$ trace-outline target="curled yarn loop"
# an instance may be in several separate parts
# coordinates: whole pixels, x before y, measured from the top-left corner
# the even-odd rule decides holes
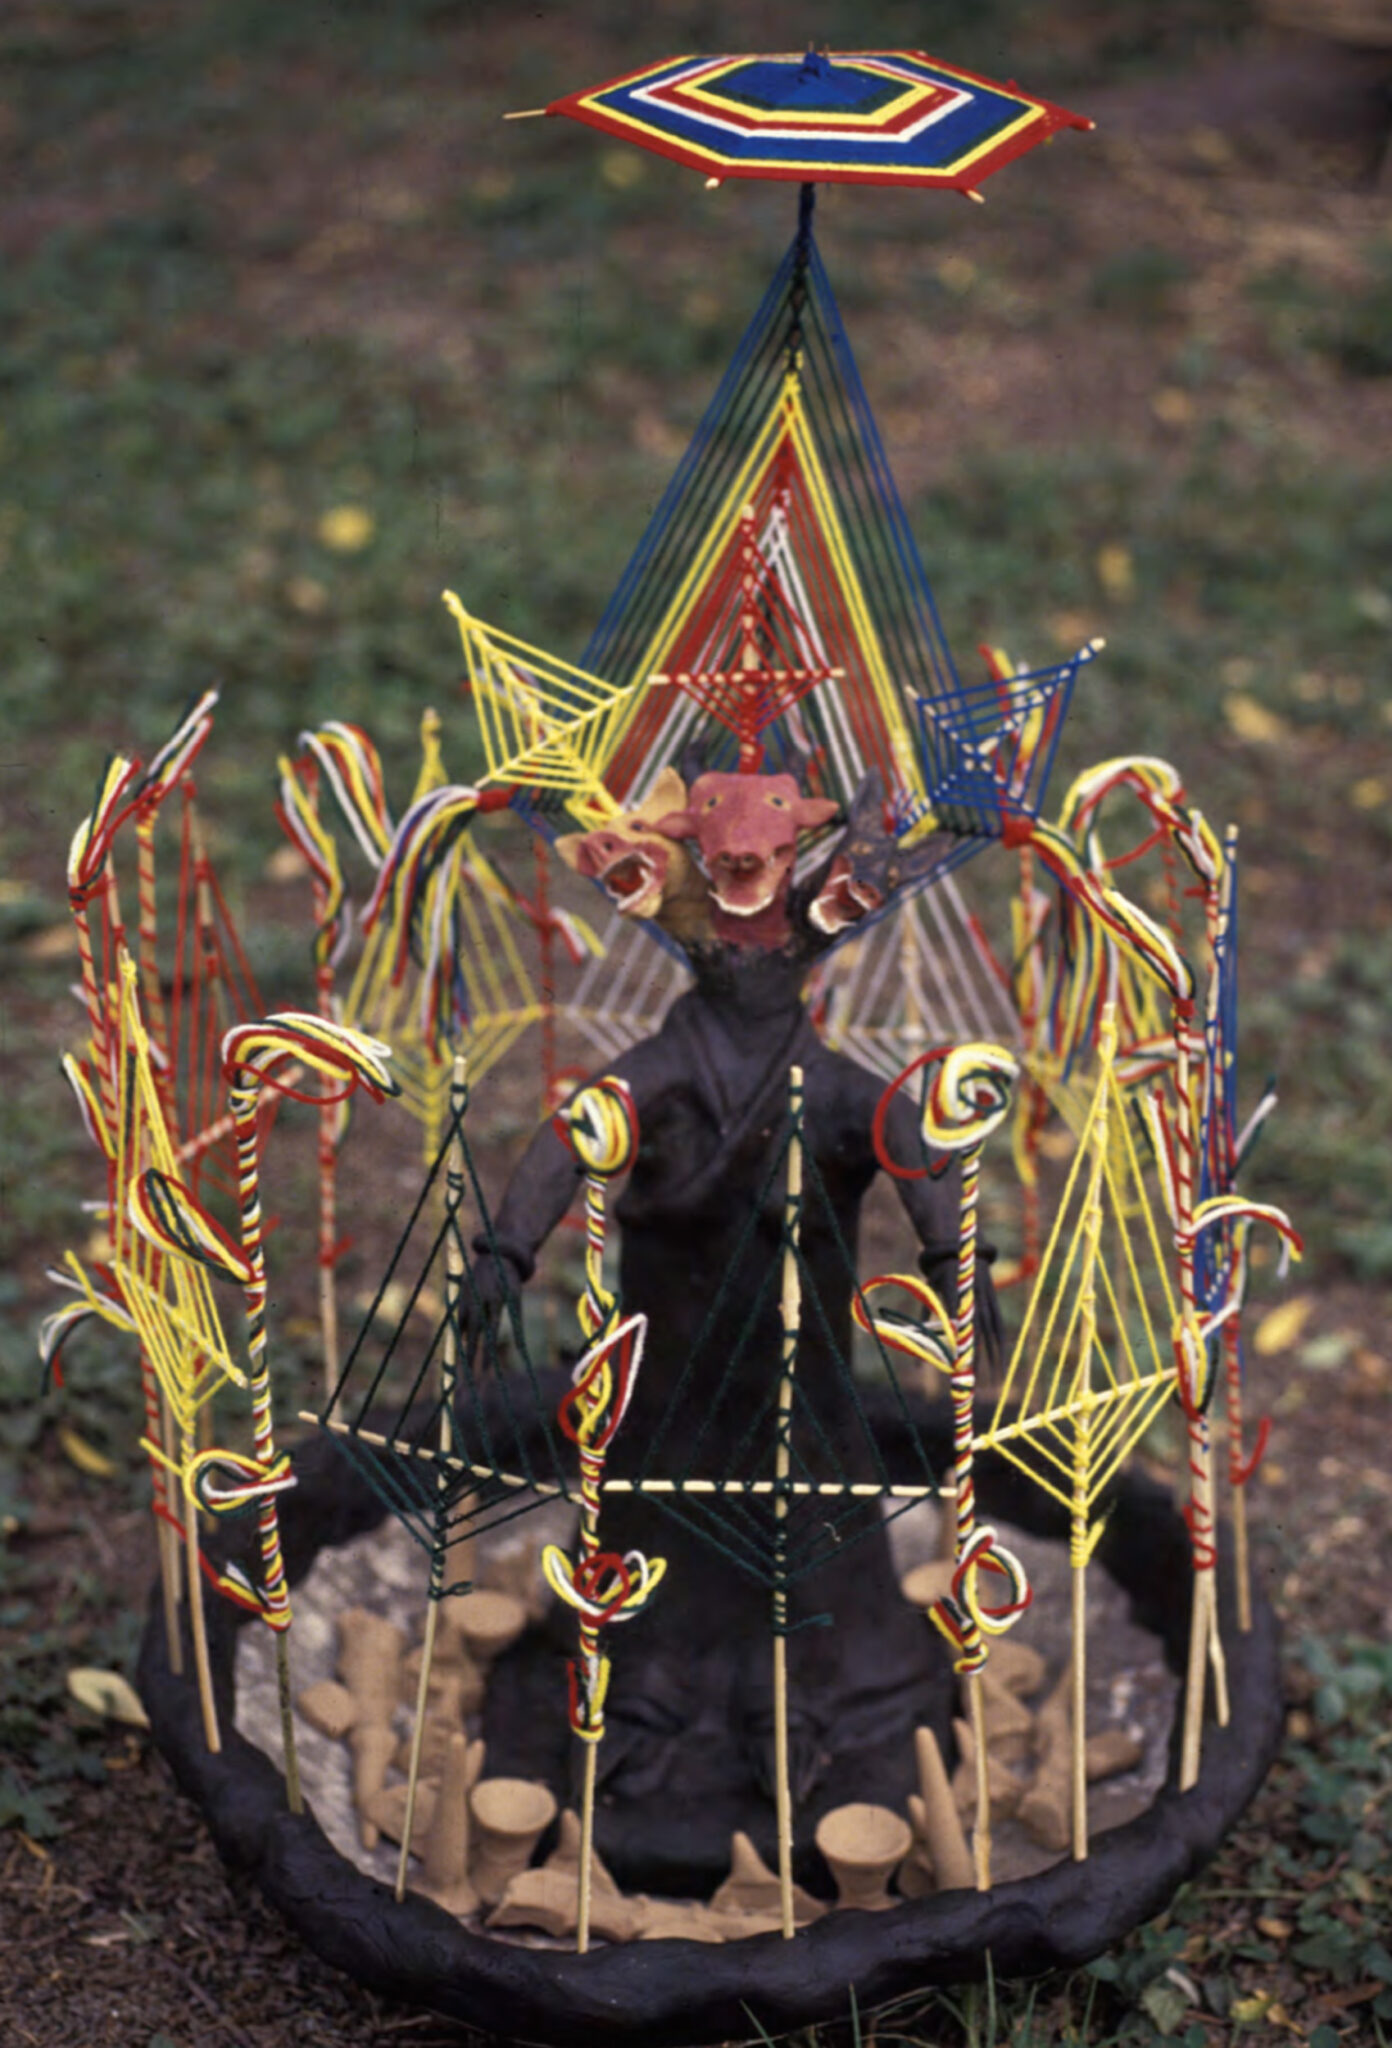
[[[391,844],[391,827],[380,760],[373,742],[360,727],[343,721],[330,721],[314,729],[300,732],[297,743],[312,757],[328,782],[358,844],[374,868],[379,865]]]
[[[267,1584],[257,1587],[238,1564],[232,1562],[220,1571],[205,1565],[205,1571],[218,1593],[246,1612],[260,1619],[275,1632],[281,1633],[289,1628],[292,1618],[284,1572],[277,1559],[276,1565],[268,1567]]]
[[[1189,1228],[1176,1232],[1176,1241],[1181,1249],[1195,1248],[1209,1231],[1229,1224],[1236,1225],[1235,1238],[1245,1278],[1247,1238],[1254,1223],[1265,1223],[1275,1230],[1281,1242],[1278,1276],[1284,1278],[1292,1258],[1298,1261],[1303,1257],[1303,1239],[1283,1210],[1273,1205],[1251,1201],[1233,1194],[1221,1194],[1202,1201],[1194,1208]]]
[[[138,1327],[132,1314],[118,1295],[94,1283],[84,1271],[75,1255],[68,1252],[66,1268],[47,1268],[46,1277],[54,1284],[77,1291],[78,1298],[45,1316],[39,1326],[37,1351],[46,1372],[55,1370],[63,1344],[74,1329],[90,1318],[95,1318],[127,1333],[138,1334]]]
[[[967,1675],[980,1671],[987,1661],[987,1637],[1003,1635],[1028,1608],[1034,1596],[1019,1558],[998,1542],[993,1526],[979,1525],[963,1545],[949,1592],[934,1602],[928,1616],[958,1653],[953,1665],[958,1674]],[[993,1604],[982,1599],[977,1576],[983,1570],[1005,1580],[1005,1598]]]
[[[556,1119],[567,1143],[586,1173],[605,1180],[624,1172],[632,1162],[638,1143],[638,1119],[633,1097],[626,1083],[617,1077],[607,1075],[575,1093]]]
[[[873,1276],[856,1289],[852,1304],[853,1318],[860,1329],[874,1336],[888,1349],[950,1374],[956,1361],[956,1338],[953,1320],[937,1294],[920,1276],[906,1273],[890,1273]],[[926,1313],[922,1319],[888,1308],[871,1309],[868,1299],[877,1291],[892,1286],[912,1296]]]
[[[62,1070],[75,1096],[86,1133],[108,1161],[115,1160],[115,1148],[97,1092],[85,1067],[70,1053],[64,1053],[61,1062]]]
[[[331,1079],[342,1079],[346,1093],[361,1085],[375,1101],[399,1094],[399,1086],[386,1065],[392,1051],[386,1044],[341,1023],[307,1012],[280,1012],[258,1021],[235,1026],[225,1034],[221,1050],[224,1072],[233,1088],[246,1087],[248,1080],[276,1086],[272,1071],[282,1060],[293,1059]]]
[[[1009,1111],[1012,1086],[1019,1073],[1019,1063],[1007,1049],[990,1043],[969,1043],[949,1050],[939,1063],[926,1092],[921,1115],[921,1131],[925,1146],[938,1151],[962,1151],[978,1147],[1004,1120]]]
[[[145,1239],[167,1254],[192,1260],[218,1277],[245,1286],[253,1277],[253,1265],[244,1251],[233,1243],[187,1188],[175,1178],[151,1166],[131,1186],[127,1206],[132,1223]]]
[[[591,1743],[602,1740],[605,1730],[603,1711],[610,1677],[610,1660],[599,1652],[599,1630],[636,1617],[654,1594],[666,1571],[666,1559],[650,1559],[637,1550],[625,1554],[585,1551],[574,1566],[556,1545],[543,1550],[542,1573],[554,1593],[580,1615],[580,1656],[567,1662],[570,1724],[574,1734]]]
[[[151,818],[189,768],[212,731],[214,710],[221,694],[217,688],[211,688],[192,700],[171,736],[152,758],[135,791],[142,816]]]
[[[639,1313],[620,1321],[583,1355],[572,1373],[573,1391],[563,1398],[558,1410],[558,1421],[565,1435],[585,1453],[602,1457],[625,1415],[641,1364],[647,1325],[646,1315]]]
[[[886,1121],[892,1100],[919,1071],[933,1069],[920,1111],[920,1137],[925,1148],[940,1152],[960,1152],[981,1146],[1009,1113],[1012,1087],[1019,1073],[1019,1063],[1007,1049],[988,1042],[972,1042],[957,1046],[940,1046],[923,1053],[902,1070],[882,1093],[872,1123],[872,1139],[878,1163],[891,1177],[902,1180],[921,1178],[930,1170],[926,1165],[904,1166],[893,1159],[887,1148]]]
[[[1179,1397],[1185,1413],[1191,1421],[1205,1414],[1211,1404],[1217,1381],[1217,1362],[1214,1348],[1209,1342],[1204,1329],[1192,1314],[1182,1314],[1176,1318],[1173,1327]]]
[[[573,1565],[557,1545],[546,1546],[542,1560],[543,1573],[552,1591],[596,1629],[636,1617],[652,1596],[665,1574],[666,1559],[649,1559],[637,1549],[624,1554],[597,1551],[583,1557]]]
[[[184,1494],[212,1516],[232,1519],[257,1511],[267,1499],[297,1484],[288,1452],[266,1461],[230,1450],[215,1448],[192,1457],[183,1473]]]
[[[615,1076],[605,1076],[578,1091],[552,1121],[585,1172],[585,1291],[577,1309],[584,1336],[591,1340],[610,1329],[619,1314],[616,1295],[603,1284],[603,1255],[606,1232],[605,1189],[607,1181],[626,1169],[636,1153],[639,1131],[636,1107],[627,1084]]]
[[[314,955],[317,966],[338,965],[351,939],[352,923],[345,882],[335,840],[325,825],[311,791],[301,783],[294,764],[284,755],[278,761],[280,784],[278,815],[281,825],[309,867],[317,886]]]
[[[92,811],[79,825],[70,844],[67,866],[67,881],[70,897],[76,904],[87,901],[101,879],[116,831],[136,806],[139,797],[130,793],[140,774],[139,763],[121,754],[109,756],[100,774]]]

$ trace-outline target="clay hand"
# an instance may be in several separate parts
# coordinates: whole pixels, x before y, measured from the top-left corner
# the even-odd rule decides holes
[[[483,1253],[463,1277],[460,1295],[460,1313],[463,1362],[469,1371],[487,1371],[499,1363],[498,1329],[505,1306],[518,1304],[523,1280],[517,1267],[506,1254],[500,1251]]]
[[[998,1369],[1005,1358],[1005,1336],[999,1301],[989,1269],[995,1255],[993,1248],[985,1247],[978,1253],[975,1290],[977,1363],[979,1368]],[[957,1300],[957,1256],[955,1250],[933,1254],[924,1253],[919,1260],[920,1270],[949,1311],[955,1312]]]

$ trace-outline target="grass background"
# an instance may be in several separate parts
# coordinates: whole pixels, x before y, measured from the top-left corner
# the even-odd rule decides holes
[[[149,750],[197,689],[223,687],[217,735],[199,775],[220,866],[276,1003],[308,996],[303,907],[269,882],[273,759],[302,725],[341,715],[374,732],[401,802],[423,705],[440,705],[451,769],[471,767],[444,583],[482,617],[577,656],[792,229],[791,193],[701,180],[561,122],[503,126],[497,117],[670,50],[783,46],[793,31],[780,8],[694,0],[542,11],[434,0],[147,0],[12,1],[0,21],[0,932],[6,967],[0,1103],[0,1638],[11,1669],[1,1810],[27,1877],[100,1815],[110,1751],[62,1698],[67,1661],[119,1662],[131,1643],[123,1564],[92,1536],[117,1514],[139,1527],[123,1362],[83,1353],[81,1426],[121,1467],[116,1481],[74,1472],[55,1432],[74,1411],[38,1393],[32,1342],[45,1262],[74,1239],[90,1176],[53,1054],[80,1034],[63,931],[65,846],[111,746]],[[1387,1521],[1386,1459],[1362,1438],[1386,1416],[1381,1293],[1392,1270],[1392,901],[1384,879],[1391,845],[1392,254],[1364,61],[1273,35],[1241,0],[848,5],[806,0],[795,32],[838,48],[906,42],[1022,82],[1099,118],[991,183],[988,205],[832,188],[818,202],[818,235],[960,664],[984,638],[1040,660],[1104,632],[1109,652],[1082,679],[1058,775],[1120,750],[1173,757],[1208,816],[1243,832],[1244,1088],[1276,1072],[1282,1098],[1248,1191],[1288,1207],[1307,1234],[1313,1316],[1286,1356],[1268,1495],[1268,1557],[1294,1630],[1292,1750],[1235,1873],[1073,1983],[936,2004],[903,2037],[1041,2040],[1351,2037],[1388,2017],[1379,1719],[1392,1686],[1382,1594],[1357,1578]],[[378,2039],[368,2006],[346,2001],[337,2041]],[[1252,1894],[1239,1933],[1223,1897]]]

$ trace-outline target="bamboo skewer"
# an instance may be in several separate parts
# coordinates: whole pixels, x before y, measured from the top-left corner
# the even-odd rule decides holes
[[[164,1476],[164,1503],[166,1512],[156,1517],[165,1634],[171,1672],[177,1677],[183,1674],[182,1640],[179,1623],[182,1588],[179,1536],[169,1517],[179,1515],[177,1479],[174,1469],[175,1429],[168,1402],[161,1406],[161,1445],[168,1463]]]
[[[1188,1415],[1191,1526],[1194,1552],[1194,1581],[1181,1748],[1180,1791],[1191,1789],[1198,1777],[1207,1665],[1213,1664],[1220,1726],[1228,1721],[1226,1679],[1218,1633],[1215,1593],[1216,1559],[1211,1435],[1206,1415],[1191,1406]],[[1179,1006],[1176,1018],[1176,1211],[1182,1320],[1180,1341],[1199,1344],[1195,1296],[1192,1223],[1193,1217],[1194,1140],[1191,1076],[1192,1041],[1190,1016]]]
[[[618,1495],[769,1496],[780,1490],[790,1498],[849,1498],[945,1502],[955,1499],[955,1488],[951,1482],[890,1485],[790,1480],[780,1488],[776,1479],[745,1480],[708,1477],[631,1479],[605,1475],[600,1490]],[[441,1463],[449,1470],[491,1480],[506,1489],[534,1491],[543,1498],[570,1498],[568,1491],[559,1483],[466,1460],[453,1453],[443,1456],[436,1450],[338,1420],[329,1423],[313,1409],[297,1412],[297,1420],[318,1424],[340,1435],[350,1435],[361,1443],[431,1463]]]
[[[591,1922],[594,1874],[594,1820],[598,1746],[597,1742],[588,1742],[585,1747],[582,1787],[581,1826],[577,1884],[577,1953],[588,1953]]]
[[[1085,1860],[1088,1853],[1086,1750],[1086,1571],[1092,1548],[1088,1530],[1088,1485],[1091,1465],[1094,1394],[1092,1382],[1093,1349],[1097,1341],[1096,1275],[1101,1253],[1102,1186],[1109,1140],[1108,1105],[1117,1041],[1114,1004],[1107,1003],[1099,1035],[1099,1078],[1096,1114],[1092,1132],[1093,1153],[1085,1202],[1083,1271],[1080,1276],[1080,1306],[1074,1428],[1073,1487],[1070,1529],[1071,1600],[1071,1771],[1072,1853],[1075,1861]]]
[[[221,1750],[220,1731],[212,1682],[201,1572],[196,1500],[190,1487],[184,1498],[185,1551],[188,1583],[190,1590],[189,1607],[195,1667],[206,1745],[210,1753],[219,1754]],[[182,1455],[185,1471],[196,1452],[195,1432],[190,1430],[183,1434]]]
[[[325,1404],[329,1416],[336,1414],[335,1397],[339,1373],[339,1341],[335,1271],[338,1247],[337,1216],[337,1099],[330,1075],[321,1077],[322,1100],[319,1112],[317,1156],[319,1183],[318,1255],[318,1287]],[[336,1017],[333,964],[326,960],[316,966],[316,985],[319,1014],[331,1022]],[[324,893],[317,879],[314,887],[316,918],[323,917]]]
[[[1223,1350],[1228,1438],[1228,1466],[1238,1629],[1246,1635],[1252,1628],[1251,1574],[1246,1485],[1253,1472],[1245,1457],[1240,1319],[1234,1315],[1223,1327]],[[1222,993],[1219,980],[1219,949],[1232,944],[1237,880],[1238,827],[1230,824],[1224,836],[1222,868],[1216,891],[1211,884],[1208,893],[1213,1010],[1218,1013]],[[1227,1069],[1222,1033],[1215,1033],[1213,1077],[1218,1127],[1226,1139],[1231,1126],[1230,1090],[1233,1078]],[[1237,1165],[1236,1158],[1224,1158],[1228,1187]],[[1239,1255],[1235,1230],[1229,1256]]]
[[[610,1663],[599,1647],[604,1628],[640,1614],[665,1574],[665,1562],[632,1550],[623,1556],[600,1551],[599,1525],[607,1450],[625,1413],[640,1366],[648,1321],[644,1314],[621,1320],[617,1298],[603,1283],[607,1183],[630,1166],[638,1144],[638,1124],[631,1094],[625,1082],[608,1075],[576,1093],[561,1114],[566,1139],[585,1173],[585,1287],[576,1313],[589,1347],[574,1370],[572,1392],[560,1403],[559,1426],[579,1451],[580,1513],[577,1562],[573,1565],[555,1544],[543,1549],[543,1573],[552,1590],[579,1613],[578,1656],[569,1663],[571,1730],[585,1745],[576,1900],[577,1953],[588,1951],[593,1887],[596,1753],[603,1736]]]
[[[455,1054],[450,1101],[457,1136],[450,1152],[446,1180],[446,1314],[441,1361],[440,1448],[448,1456],[452,1441],[452,1413],[458,1357],[458,1321],[463,1273],[463,1259],[458,1236],[457,1220],[464,1189],[464,1161],[457,1127],[467,1102],[464,1055]],[[408,1769],[405,1813],[395,1891],[398,1903],[404,1899],[416,1803],[427,1708],[446,1553],[440,1531],[431,1559],[431,1576]],[[439,1477],[442,1492],[447,1482],[447,1471],[442,1465]]]
[[[775,1797],[780,1908],[783,1937],[792,1940],[795,1931],[792,1868],[793,1827],[788,1745],[787,1642],[787,1596],[782,1574],[785,1554],[788,1501],[786,1486],[790,1477],[792,1406],[801,1313],[800,1273],[798,1264],[803,1188],[803,1069],[794,1065],[789,1073],[789,1111],[792,1129],[787,1155],[787,1180],[784,1211],[784,1245],[781,1295],[782,1353],[778,1399],[774,1505],[776,1577],[773,1599],[773,1681]]]

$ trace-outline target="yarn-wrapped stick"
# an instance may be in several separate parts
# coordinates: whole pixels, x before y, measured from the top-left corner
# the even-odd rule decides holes
[[[981,1153],[987,1139],[1007,1118],[1020,1063],[1001,1045],[976,1042],[927,1052],[905,1069],[882,1095],[875,1120],[877,1150],[883,1160],[884,1119],[892,1098],[917,1071],[928,1070],[920,1112],[920,1134],[925,1153],[956,1154],[960,1160],[960,1211],[956,1313],[950,1320],[930,1289],[919,1297],[933,1318],[916,1341],[931,1363],[947,1366],[953,1423],[953,1474],[955,1489],[954,1576],[951,1593],[930,1609],[932,1621],[953,1644],[976,1735],[978,1788],[974,1857],[978,1889],[990,1889],[990,1831],[983,1702],[978,1681],[987,1656],[986,1636],[1010,1626],[1029,1603],[1029,1588],[1017,1560],[999,1547],[993,1530],[977,1531],[975,1516],[974,1461],[977,1224]],[[976,1582],[983,1569],[1004,1575],[1012,1591],[998,1608],[981,1601]]]
[[[298,744],[310,755],[331,787],[353,836],[374,869],[379,868],[391,845],[393,826],[386,800],[381,762],[373,742],[359,726],[342,721],[331,721],[298,734]]]
[[[614,1294],[604,1286],[603,1257],[606,1234],[606,1190],[609,1182],[628,1169],[636,1152],[638,1140],[637,1112],[628,1084],[618,1077],[605,1076],[574,1094],[552,1122],[585,1171],[585,1292],[576,1311],[586,1340],[595,1340],[617,1318],[618,1308]]]
[[[162,805],[187,774],[213,729],[213,714],[220,692],[213,687],[192,700],[165,744],[156,752],[137,784],[135,810],[138,907],[138,949],[140,982],[151,1040],[161,1058],[155,1073],[167,1111],[173,1111],[171,1049],[158,958],[158,930],[154,833]]]
[[[597,1747],[604,1735],[604,1706],[611,1665],[600,1649],[601,1631],[643,1611],[666,1571],[665,1561],[635,1551],[623,1556],[601,1550],[599,1524],[606,1453],[627,1411],[642,1360],[648,1320],[643,1314],[622,1319],[617,1297],[603,1282],[607,1184],[631,1164],[639,1140],[636,1108],[626,1082],[606,1075],[576,1092],[552,1121],[585,1172],[585,1288],[576,1310],[589,1347],[574,1370],[572,1387],[557,1411],[561,1429],[578,1450],[580,1466],[580,1517],[577,1557],[572,1563],[557,1546],[548,1546],[541,1560],[547,1583],[579,1616],[578,1656],[567,1664],[571,1731],[586,1745],[581,1807],[581,1844],[578,1879],[577,1948],[588,1950]]]
[[[562,1431],[577,1447],[580,1465],[580,1518],[577,1555],[574,1562],[555,1544],[543,1550],[542,1567],[548,1586],[579,1615],[578,1656],[567,1663],[571,1731],[586,1745],[581,1814],[581,1845],[578,1882],[577,1947],[582,1954],[588,1949],[597,1748],[605,1733],[604,1708],[611,1663],[599,1648],[603,1629],[634,1618],[645,1608],[665,1575],[666,1563],[634,1550],[622,1556],[600,1549],[599,1523],[607,1451],[628,1409],[642,1359],[647,1320],[642,1314],[610,1323],[574,1369],[572,1389],[559,1405],[558,1418]]]
[[[304,1012],[286,1012],[234,1027],[222,1040],[222,1061],[236,1140],[241,1243],[249,1271],[244,1288],[251,1383],[255,1459],[264,1468],[274,1465],[275,1453],[267,1350],[264,1230],[259,1189],[258,1114],[263,1086],[279,1087],[300,1099],[323,1101],[276,1080],[276,1070],[291,1060],[323,1076],[345,1098],[360,1087],[378,1102],[398,1089],[386,1065],[390,1048],[335,1021]],[[284,1635],[291,1620],[274,1492],[266,1494],[258,1510],[263,1580],[257,1594],[261,1616],[275,1632],[289,1801],[293,1812],[302,1810]]]

